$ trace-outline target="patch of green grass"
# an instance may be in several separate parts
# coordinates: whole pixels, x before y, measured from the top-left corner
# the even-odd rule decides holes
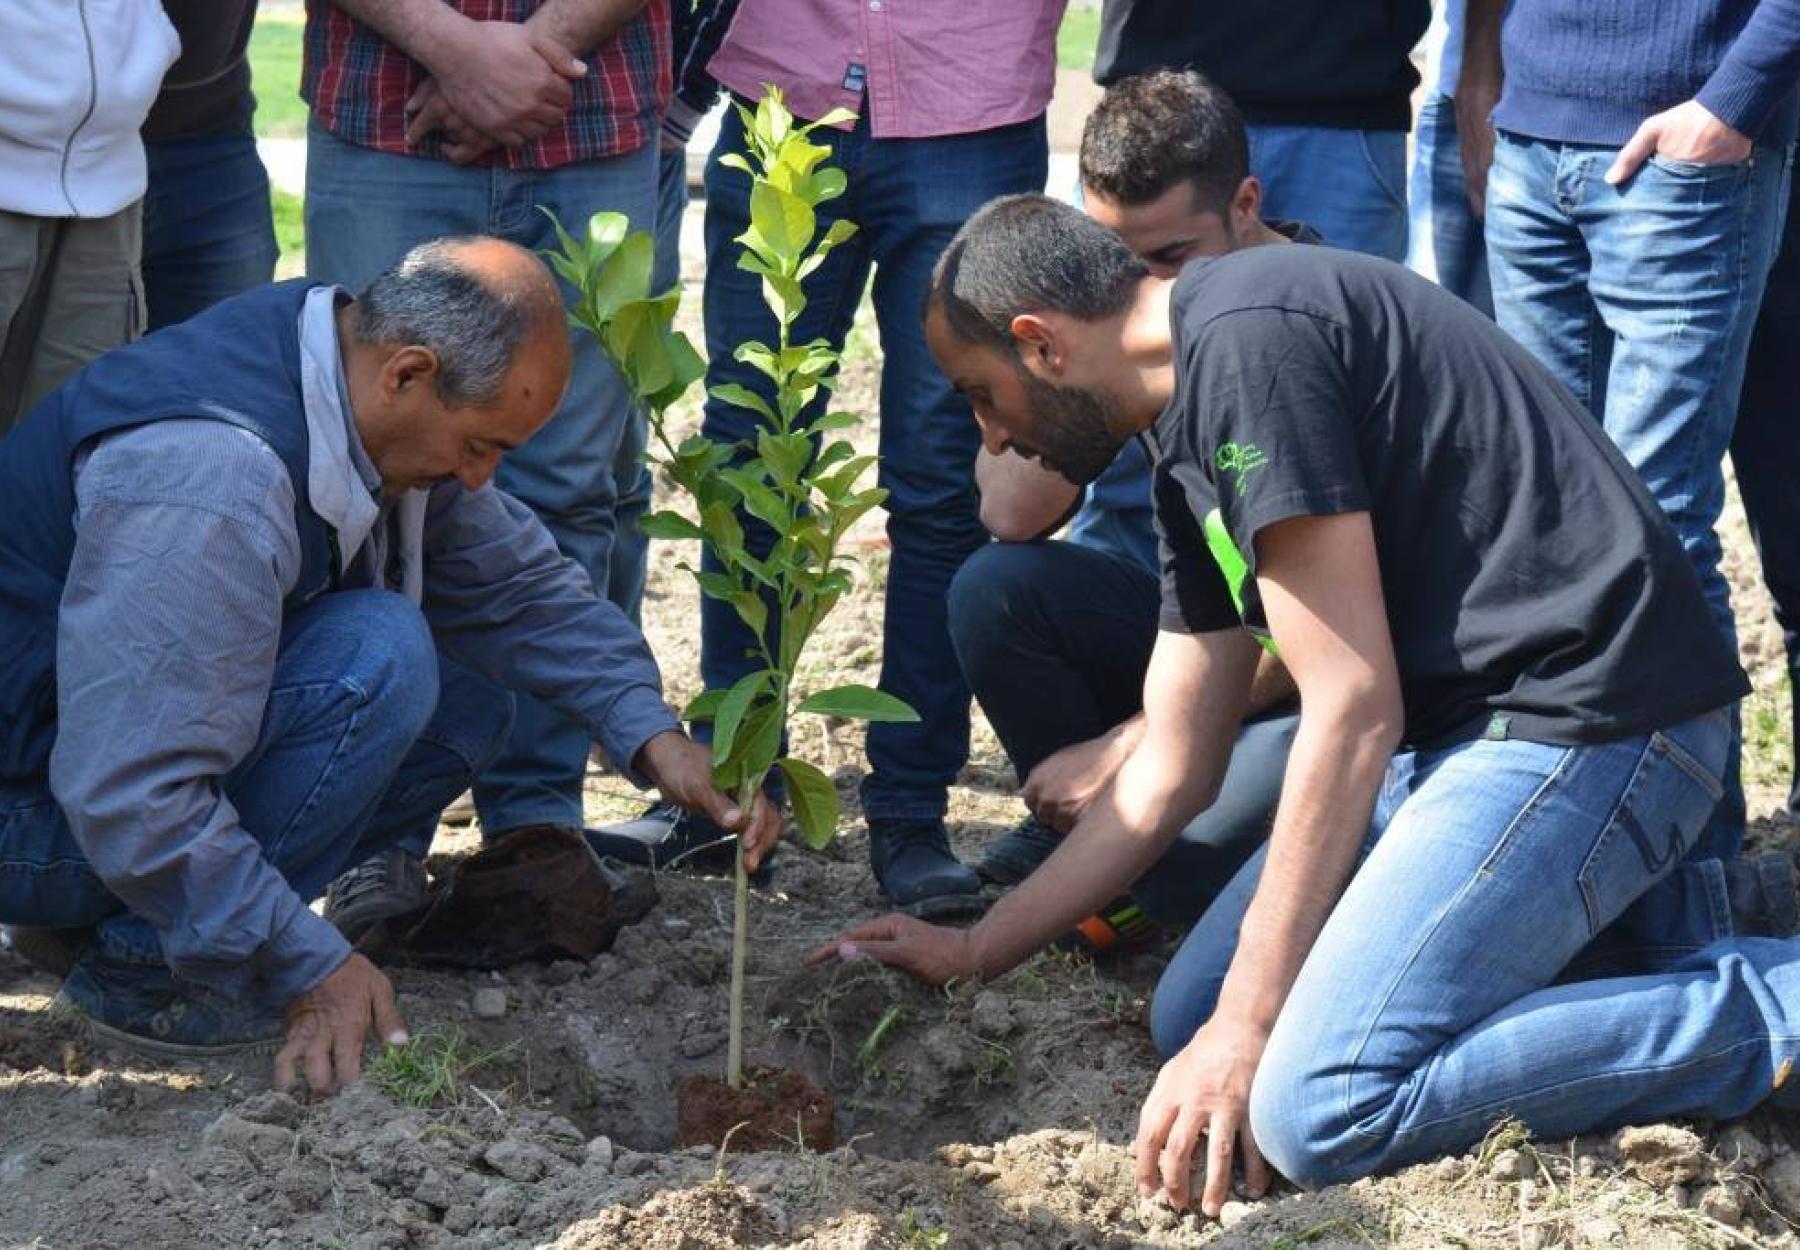
[[[1098,7],[1071,4],[1066,10],[1058,32],[1057,49],[1057,64],[1060,69],[1090,70],[1094,62],[1100,25],[1101,11]]]
[[[462,1082],[467,1075],[502,1055],[510,1046],[482,1054],[471,1053],[460,1028],[454,1025],[425,1030],[403,1045],[384,1048],[365,1072],[371,1083],[394,1102],[418,1109],[460,1105]]]
[[[300,197],[276,188],[271,189],[274,228],[280,254],[277,266],[276,278],[299,276],[304,272],[305,248],[303,202]]]
[[[1791,702],[1794,695],[1784,678],[1777,683],[1760,687],[1744,702],[1742,713],[1744,779],[1748,784],[1786,790],[1794,756],[1791,728],[1792,723]]]
[[[262,12],[256,17],[248,50],[257,105],[254,127],[258,137],[300,137],[304,135],[308,110],[299,95],[302,60],[303,15],[296,13]]]

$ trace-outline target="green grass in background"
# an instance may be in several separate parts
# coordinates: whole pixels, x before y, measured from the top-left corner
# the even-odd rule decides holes
[[[1066,10],[1058,34],[1057,62],[1060,69],[1089,70],[1093,65],[1099,30],[1101,12],[1098,7],[1071,4]]]
[[[304,137],[307,109],[299,95],[302,55],[303,16],[298,13],[265,13],[257,15],[249,46],[253,88],[257,101],[255,128],[258,137]]]
[[[272,203],[274,227],[280,255],[275,275],[278,280],[302,275],[304,271],[304,245],[303,202],[300,197],[277,188],[272,190]]]

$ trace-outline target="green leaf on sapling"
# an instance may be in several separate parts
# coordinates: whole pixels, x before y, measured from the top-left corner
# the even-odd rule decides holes
[[[708,722],[714,720],[727,691],[723,689],[709,689],[696,696],[683,711],[682,717],[689,722]]]
[[[700,527],[690,520],[672,511],[663,510],[644,515],[639,522],[642,532],[649,538],[666,541],[702,540],[705,536]]]
[[[751,673],[740,679],[722,696],[714,717],[713,750],[715,760],[721,761],[729,758],[738,731],[756,696],[768,686],[772,673],[766,668]]]
[[[887,693],[863,685],[851,684],[812,694],[800,702],[793,710],[797,713],[810,713],[885,723],[912,723],[920,720],[918,713],[905,702]]]
[[[816,850],[824,848],[835,835],[840,813],[839,799],[833,783],[815,766],[793,757],[783,757],[774,762],[785,780],[789,800],[797,823],[807,843]]]
[[[774,423],[776,419],[774,411],[762,397],[749,388],[737,383],[724,383],[709,388],[709,394],[721,402],[746,409],[756,413],[769,422]]]

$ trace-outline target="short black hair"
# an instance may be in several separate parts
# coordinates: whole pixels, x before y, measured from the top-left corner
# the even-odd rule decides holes
[[[940,308],[952,332],[963,341],[1010,351],[1012,319],[1022,314],[1055,311],[1093,322],[1123,312],[1148,270],[1118,236],[1068,204],[1040,194],[1018,194],[990,201],[965,223],[943,253],[934,270],[926,306]]]
[[[1108,90],[1085,124],[1078,158],[1082,185],[1121,205],[1150,203],[1184,180],[1194,188],[1196,208],[1223,214],[1249,171],[1248,139],[1242,112],[1226,92],[1197,71],[1164,69],[1122,79]]]

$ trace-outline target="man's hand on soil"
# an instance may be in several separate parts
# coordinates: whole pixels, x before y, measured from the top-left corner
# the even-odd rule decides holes
[[[313,1095],[331,1095],[360,1078],[364,1041],[371,1032],[384,1043],[398,1045],[407,1042],[407,1032],[388,979],[364,956],[353,953],[338,969],[293,1002],[286,1013],[287,1033],[273,1064],[275,1089],[285,1092],[293,1089],[298,1075],[304,1077]]]
[[[857,925],[809,953],[805,961],[810,967],[832,958],[848,960],[867,957],[897,968],[932,986],[941,986],[950,982],[977,979],[980,973],[968,931],[933,925],[898,912]]]
[[[1617,186],[1630,179],[1652,155],[1689,164],[1718,165],[1738,163],[1749,159],[1753,140],[1719,118],[1695,99],[1647,118],[1620,152],[1604,177],[1607,183]]]
[[[1109,785],[1130,752],[1128,742],[1111,733],[1061,749],[1042,760],[1027,777],[1023,789],[1024,802],[1043,825],[1058,832],[1068,833],[1091,804]]]
[[[688,810],[705,816],[721,827],[741,835],[746,869],[754,871],[777,842],[782,828],[779,813],[765,795],[758,793],[747,816],[740,803],[713,785],[711,777],[712,760],[710,748],[695,742],[679,732],[671,731],[655,736],[638,751],[637,766],[657,786],[664,798]]]
[[[1139,1194],[1147,1197],[1160,1192],[1171,1205],[1184,1209],[1192,1202],[1190,1177],[1194,1150],[1202,1135],[1207,1139],[1204,1185],[1200,1204],[1204,1215],[1216,1217],[1229,1194],[1234,1154],[1239,1154],[1247,1188],[1258,1198],[1270,1187],[1270,1172],[1253,1138],[1247,1110],[1252,1082],[1268,1038],[1259,1028],[1214,1016],[1179,1054],[1164,1065],[1142,1110],[1134,1147]]]

